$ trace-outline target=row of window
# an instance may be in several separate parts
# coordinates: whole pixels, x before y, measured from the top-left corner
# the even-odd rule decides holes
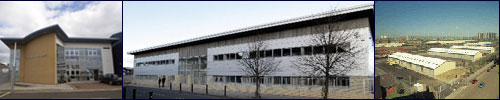
[[[160,60],[154,61],[140,62],[136,63],[136,66],[139,67],[143,66],[156,65],[162,65],[175,64],[175,60],[173,59],[169,59],[167,60]]]
[[[322,84],[320,80],[323,78],[317,77],[299,77],[279,76],[266,76],[262,78],[258,81],[262,84],[267,84],[286,85],[320,85]],[[256,82],[255,78],[250,77],[236,76],[214,76],[214,81],[216,82],[229,83],[254,83]],[[330,86],[345,87],[349,87],[350,85],[350,78],[348,77],[331,77],[329,80]]]
[[[334,50],[330,52],[336,53],[339,52],[345,52],[345,50],[341,48],[337,48],[329,49],[325,48],[325,46],[309,46],[305,47],[299,47],[287,48],[283,48],[268,50],[264,50],[257,52],[253,51],[248,54],[250,55],[243,53],[245,52],[234,53],[224,54],[214,55],[214,61],[231,60],[238,59],[242,59],[243,57],[243,55],[248,55],[249,58],[254,58],[258,57],[262,58],[269,57],[276,57],[293,56],[308,55],[319,54],[323,54],[325,53],[325,49],[328,50]]]
[[[98,48],[65,48],[65,55],[68,56],[77,56],[81,55],[96,56],[101,55],[100,49]]]

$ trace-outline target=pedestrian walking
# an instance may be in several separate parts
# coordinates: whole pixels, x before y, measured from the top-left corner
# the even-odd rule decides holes
[[[158,78],[158,85],[160,89],[161,86],[162,74],[161,76],[159,73]]]
[[[165,75],[162,75],[162,80],[161,78],[162,83],[162,87],[165,87],[165,83],[166,77]]]

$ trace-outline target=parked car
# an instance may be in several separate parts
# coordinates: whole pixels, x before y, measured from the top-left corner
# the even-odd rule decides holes
[[[107,83],[111,85],[116,84],[122,84],[122,77],[117,76],[119,75],[113,74],[106,74],[102,76],[101,75],[101,79],[100,82],[105,83]]]
[[[488,67],[487,72],[490,72],[492,70],[489,68]]]
[[[480,88],[484,87],[485,83],[483,82],[481,82],[478,87]]]
[[[478,82],[478,81],[475,77],[472,81],[472,84],[474,84]]]

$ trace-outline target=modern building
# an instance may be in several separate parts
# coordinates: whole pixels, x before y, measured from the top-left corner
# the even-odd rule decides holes
[[[46,84],[58,84],[58,82],[66,82],[70,80],[75,81],[95,80],[100,74],[114,73],[112,53],[112,42],[119,40],[115,38],[86,38],[68,37],[64,31],[57,25],[53,25],[48,27],[38,30],[22,38],[14,38],[2,37],[0,40],[11,49],[10,65],[18,70],[19,70],[19,81],[27,83]],[[16,60],[13,59],[15,56]]]
[[[113,66],[114,71],[114,75],[115,74],[119,76],[122,76],[123,74],[123,69],[122,71],[123,65],[123,36],[122,32],[117,33],[113,34],[110,38],[115,38],[119,39],[119,40],[112,42],[112,48],[113,62],[114,68]]]
[[[320,51],[328,48],[307,42],[311,40],[314,28],[325,24],[332,23],[349,26],[346,30],[355,30],[362,34],[349,46],[358,46],[367,48],[363,59],[358,59],[362,64],[356,69],[349,72],[345,75],[336,77],[331,80],[334,86],[347,88],[352,87],[359,87],[354,84],[364,83],[359,79],[368,79],[372,80],[374,75],[373,71],[374,67],[373,56],[373,12],[373,4],[371,4],[317,14],[281,21],[230,31],[202,37],[157,46],[128,52],[134,56],[134,79],[156,80],[158,75],[168,75],[170,80],[175,83],[192,83],[196,84],[219,83],[252,84],[254,80],[241,71],[242,66],[238,64],[238,60],[242,59],[245,49],[251,43],[257,38],[262,40],[268,45],[265,51],[265,57],[274,57],[281,62],[279,66],[281,70],[271,75],[265,76],[262,84],[273,85],[280,85],[313,86],[321,84],[318,77],[311,77],[303,73],[296,68],[292,67],[296,57],[320,53],[311,52],[315,50]],[[327,21],[332,18],[341,20],[333,21]]]
[[[433,55],[444,57],[457,58],[462,59],[469,60],[473,62],[474,62],[482,58],[482,53],[478,52],[480,51],[472,50],[465,50],[457,49],[439,48],[431,48],[428,50],[428,54]]]
[[[388,61],[390,62],[394,62],[402,67],[412,70],[419,73],[433,77],[433,76],[441,74],[445,72],[456,68],[456,62],[452,61],[449,61],[437,58],[427,57],[422,56],[418,55],[415,55],[407,53],[402,53],[398,52],[392,54],[388,56]]]
[[[493,40],[491,39],[496,39],[497,35],[497,33],[494,33],[491,32],[487,33],[478,33],[477,37],[479,38],[477,39],[484,39],[482,40],[486,39]]]

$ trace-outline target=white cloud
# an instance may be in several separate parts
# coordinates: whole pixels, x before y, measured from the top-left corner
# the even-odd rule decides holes
[[[113,1],[91,2],[84,6],[84,8],[76,11],[71,6],[76,2],[62,2],[52,1],[48,2],[34,1],[21,1],[17,2],[5,1],[0,1],[0,37],[23,37],[32,32],[51,25],[57,24],[71,37],[98,37],[105,38],[109,37],[113,34],[122,31],[122,1]],[[3,44],[0,45],[0,58],[8,58],[8,48]],[[8,62],[8,59],[0,59],[0,62]],[[66,8],[62,6],[68,6],[67,10],[59,8]]]
[[[67,6],[72,4],[75,2],[73,1],[49,1],[45,2],[45,3],[47,7],[52,9],[59,8],[63,6]]]

